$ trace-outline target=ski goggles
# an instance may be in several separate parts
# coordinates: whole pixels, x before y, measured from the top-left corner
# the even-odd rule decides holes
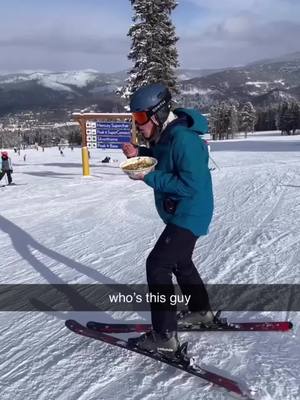
[[[140,125],[144,125],[145,124],[150,120],[151,116],[150,114],[149,116],[149,112],[145,111],[140,111],[142,112],[133,112],[132,115],[134,120],[136,124]]]

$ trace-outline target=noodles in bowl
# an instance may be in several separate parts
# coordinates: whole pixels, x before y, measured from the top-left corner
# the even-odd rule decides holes
[[[120,164],[120,167],[123,171],[125,173],[131,177],[133,177],[138,174],[142,173],[146,174],[154,170],[157,163],[157,159],[150,157],[134,157],[125,161]]]

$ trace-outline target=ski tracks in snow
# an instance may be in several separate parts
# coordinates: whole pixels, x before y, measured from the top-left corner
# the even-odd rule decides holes
[[[21,282],[40,283],[42,273],[43,282],[56,274],[62,282],[124,283],[133,282],[146,283],[145,260],[163,228],[155,210],[152,191],[141,182],[135,182],[121,175],[97,165],[95,173],[101,177],[82,178],[78,154],[67,155],[63,161],[58,154],[55,167],[33,161],[43,156],[33,151],[28,156],[29,166],[16,168],[15,178],[21,179],[29,185],[12,188],[2,197],[4,226],[10,234],[1,232],[1,248],[4,252],[6,261],[0,271],[2,282],[9,283]],[[63,313],[40,313],[1,313],[0,319],[2,331],[1,400],[17,399],[54,400],[179,400],[227,400],[229,395],[216,391],[195,378],[155,362],[75,336],[63,327]],[[216,203],[215,214],[209,235],[199,239],[195,252],[195,263],[207,283],[299,283],[300,204],[299,179],[300,160],[283,153],[270,154],[238,152],[234,153],[218,152],[213,156],[222,169],[213,172]],[[294,333],[192,333],[180,335],[182,341],[189,340],[189,352],[195,356],[197,362],[222,368],[244,378],[259,394],[259,400],[298,400],[300,383],[298,372],[300,367],[299,313],[289,313],[295,324]],[[19,239],[24,245],[24,239],[35,245],[37,249],[28,248],[40,270],[35,270],[34,265],[12,246],[12,239]],[[252,317],[276,319],[285,317],[286,313],[271,313]],[[97,318],[95,313],[81,313],[77,318],[85,321]],[[232,319],[247,318],[244,313],[230,313]],[[52,164],[55,157],[48,149],[44,155]],[[134,317],[123,313],[116,313],[115,318]],[[74,157],[71,164],[63,168],[68,157]],[[107,313],[99,313],[99,318],[113,318]],[[146,313],[141,313],[133,318],[144,317]],[[45,173],[51,168],[54,174]]]

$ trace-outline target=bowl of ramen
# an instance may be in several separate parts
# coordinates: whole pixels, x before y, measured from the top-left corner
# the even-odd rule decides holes
[[[128,175],[129,177],[133,177],[138,174],[142,173],[145,175],[154,170],[157,163],[157,161],[155,158],[142,156],[140,157],[134,157],[129,159],[125,161],[120,164],[120,167],[124,173]]]

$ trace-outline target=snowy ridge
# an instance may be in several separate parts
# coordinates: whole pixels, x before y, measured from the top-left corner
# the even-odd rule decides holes
[[[269,82],[259,82],[261,81],[254,82],[248,81],[244,84],[248,85],[252,85],[258,87],[265,85],[269,85]],[[280,81],[275,81],[278,82]]]
[[[197,94],[202,95],[207,95],[213,92],[213,90],[211,89],[202,89],[194,87],[190,87],[192,88],[183,89],[181,92],[181,94],[186,95],[188,94],[193,95]]]
[[[81,71],[73,71],[53,73],[45,72],[35,72],[23,74],[18,74],[10,78],[0,81],[5,84],[11,83],[15,83],[19,81],[30,81],[35,80],[39,83],[44,86],[55,90],[59,90],[72,91],[68,85],[75,86],[79,88],[86,87],[89,83],[93,81],[97,78],[99,73],[93,70],[85,70]]]

